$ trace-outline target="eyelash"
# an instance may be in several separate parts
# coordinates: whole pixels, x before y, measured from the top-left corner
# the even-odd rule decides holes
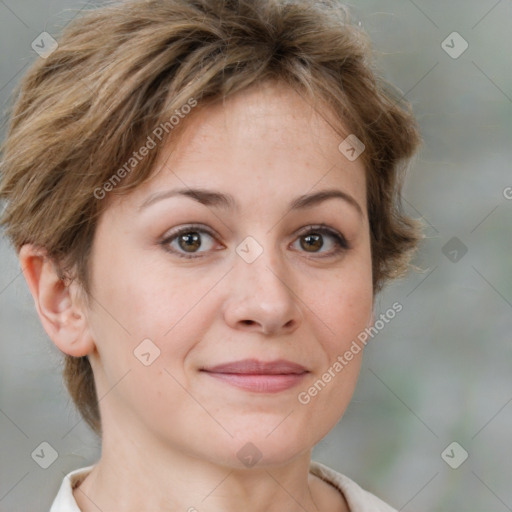
[[[181,235],[196,232],[208,234],[211,238],[216,238],[216,234],[201,225],[192,224],[183,227],[171,233],[158,243],[168,252],[174,254],[181,258],[188,259],[192,259],[201,258],[200,253],[193,253],[187,254],[170,248],[170,243]],[[337,247],[328,256],[318,256],[321,258],[333,257],[350,249],[350,247],[345,237],[336,231],[322,224],[317,225],[308,226],[306,230],[302,230],[297,237],[298,238],[313,234],[329,235],[333,238]]]

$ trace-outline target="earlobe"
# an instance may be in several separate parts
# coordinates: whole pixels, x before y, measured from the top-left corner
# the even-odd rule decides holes
[[[79,300],[79,294],[75,293],[78,285],[73,282],[68,286],[59,276],[57,269],[54,263],[43,250],[30,244],[26,244],[20,250],[19,257],[23,273],[35,303],[36,309],[44,329],[48,335],[59,349],[66,354],[76,357],[88,355],[94,348],[94,342],[90,334],[85,307]]]

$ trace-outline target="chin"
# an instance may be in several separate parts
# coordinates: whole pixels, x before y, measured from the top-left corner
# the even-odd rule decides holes
[[[272,432],[276,425],[275,423],[271,428],[256,432],[248,433],[247,429],[243,435],[236,436],[230,442],[236,458],[233,462],[237,468],[241,468],[245,467],[250,468],[259,468],[284,465],[290,462],[297,457],[310,450],[312,447],[304,436],[297,432],[296,435],[283,427],[282,432],[278,433],[277,431],[280,427]]]

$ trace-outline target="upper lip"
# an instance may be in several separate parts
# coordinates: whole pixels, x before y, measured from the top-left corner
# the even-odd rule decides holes
[[[203,368],[200,370],[209,372],[218,373],[245,374],[261,375],[272,374],[299,374],[307,372],[309,370],[298,364],[287,360],[281,359],[267,362],[254,359],[246,359],[237,361],[225,363],[210,367]]]

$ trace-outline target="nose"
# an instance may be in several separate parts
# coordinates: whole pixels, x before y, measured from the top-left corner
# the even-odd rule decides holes
[[[240,257],[235,258],[234,268],[230,274],[229,285],[229,290],[225,304],[224,315],[226,323],[234,329],[256,332],[268,335],[290,334],[300,326],[302,319],[301,302],[296,293],[291,272],[287,271],[284,264],[268,251],[264,251],[255,261],[249,263]]]

